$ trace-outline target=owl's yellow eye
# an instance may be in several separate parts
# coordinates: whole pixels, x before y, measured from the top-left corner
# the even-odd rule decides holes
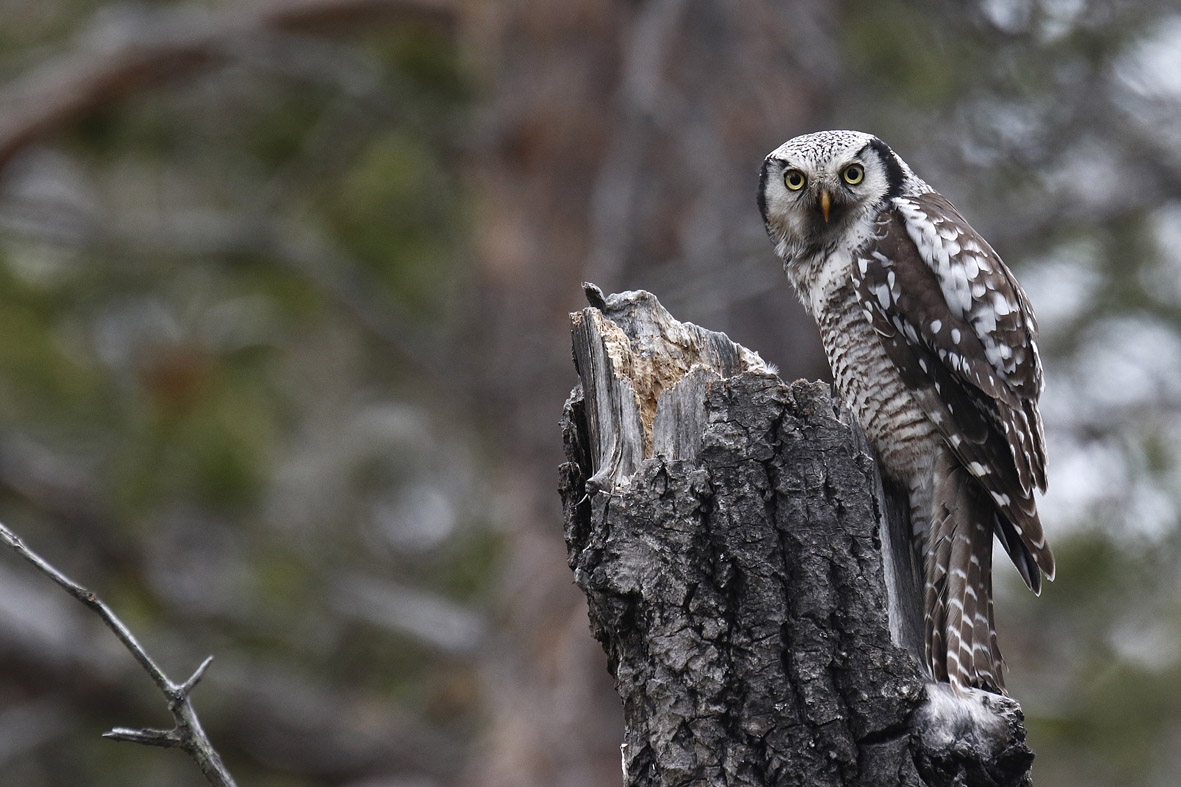
[[[806,176],[799,169],[789,169],[784,174],[784,182],[787,188],[791,191],[800,191],[806,184]]]
[[[846,167],[842,173],[842,177],[845,182],[850,185],[856,185],[862,182],[864,178],[864,168],[859,164],[854,163]]]

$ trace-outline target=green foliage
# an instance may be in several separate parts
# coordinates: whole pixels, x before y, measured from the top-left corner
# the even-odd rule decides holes
[[[56,161],[68,199],[55,207],[78,232],[55,241],[38,235],[0,234],[0,436],[42,462],[0,493],[5,521],[28,524],[42,550],[55,557],[79,551],[79,563],[64,562],[120,609],[178,678],[209,650],[219,661],[201,688],[205,721],[243,783],[289,786],[322,782],[261,764],[234,739],[241,691],[249,691],[249,674],[282,675],[306,695],[324,697],[319,722],[356,712],[382,726],[399,714],[421,715],[425,723],[471,729],[471,671],[398,626],[349,607],[344,589],[355,575],[462,602],[486,587],[497,542],[467,499],[479,493],[467,446],[423,416],[437,403],[423,371],[397,343],[399,319],[421,321],[432,341],[446,342],[445,298],[461,268],[462,206],[454,139],[471,99],[454,44],[437,31],[382,28],[351,41],[315,38],[315,55],[340,68],[314,73],[260,53],[90,112],[62,135]],[[97,740],[97,731],[118,724],[165,724],[146,676],[127,670],[135,701],[120,697],[86,710],[87,723],[51,745],[71,753],[50,764],[32,753],[4,769],[25,784],[196,784],[193,764]],[[443,509],[399,504],[438,474],[449,502]],[[269,713],[298,728],[279,692]],[[67,26],[87,23],[64,5],[53,4]],[[62,501],[58,486],[69,485],[81,511]],[[0,48],[25,45],[6,30]],[[5,673],[31,668],[15,656]]]
[[[862,2],[855,5],[841,29],[840,48],[846,68],[860,77],[883,85],[897,98],[926,108],[946,105],[963,90],[974,59],[982,55],[969,42],[953,39],[948,33],[929,24],[929,10],[920,4]]]

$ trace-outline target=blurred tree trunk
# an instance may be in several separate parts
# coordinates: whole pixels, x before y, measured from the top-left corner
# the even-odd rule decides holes
[[[818,0],[785,3],[666,0],[638,3],[621,0],[521,0],[509,3],[470,3],[465,28],[469,49],[490,75],[488,102],[469,154],[476,191],[476,248],[481,282],[474,290],[466,368],[476,375],[468,382],[491,441],[502,453],[494,471],[499,520],[510,524],[497,603],[503,625],[484,682],[492,730],[470,776],[471,784],[551,787],[617,785],[622,724],[601,651],[588,634],[585,602],[562,563],[561,516],[553,489],[554,468],[560,463],[555,426],[569,383],[566,314],[579,306],[581,279],[614,287],[641,279],[663,264],[676,263],[676,275],[702,285],[685,299],[725,299],[726,257],[738,253],[725,244],[736,232],[765,248],[753,196],[757,166],[766,152],[793,133],[814,127],[827,76],[816,76],[836,60],[828,43],[829,5]],[[771,318],[789,328],[789,317]]]

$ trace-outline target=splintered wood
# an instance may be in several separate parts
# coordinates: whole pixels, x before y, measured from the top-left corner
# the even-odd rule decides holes
[[[650,292],[628,291],[605,298],[595,285],[585,285],[591,306],[571,315],[575,362],[582,380],[595,474],[590,484],[607,487],[625,484],[643,459],[659,455],[672,459],[693,458],[699,449],[704,415],[704,392],[712,383],[745,372],[774,372],[757,354],[729,340],[725,335],[675,320]]]

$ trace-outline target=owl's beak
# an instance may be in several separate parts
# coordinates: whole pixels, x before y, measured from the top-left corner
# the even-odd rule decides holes
[[[819,205],[826,225],[829,221],[831,202],[831,197],[830,192],[826,189],[821,189],[820,196]]]

